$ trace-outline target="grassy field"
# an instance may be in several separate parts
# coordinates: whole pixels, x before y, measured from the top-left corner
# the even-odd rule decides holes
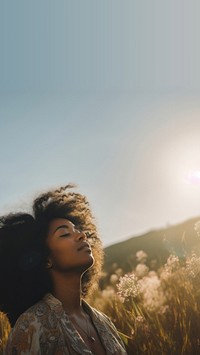
[[[134,270],[128,274],[124,274],[122,268],[116,268],[110,276],[109,282],[103,290],[97,292],[96,297],[91,300],[94,306],[105,313],[111,318],[124,340],[129,355],[136,354],[150,354],[154,355],[169,354],[189,354],[191,355],[200,353],[200,257],[194,254],[181,259],[174,255],[170,255],[165,265],[156,270],[156,265],[150,269],[146,264],[148,256],[142,251],[138,251],[138,263]]]

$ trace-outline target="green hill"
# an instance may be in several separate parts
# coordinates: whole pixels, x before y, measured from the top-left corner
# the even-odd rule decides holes
[[[153,262],[157,264],[157,266],[163,265],[166,261],[169,255],[173,253],[181,258],[190,253],[194,250],[196,253],[200,252],[200,239],[194,229],[194,224],[200,220],[200,217],[196,217],[182,223],[162,229],[150,231],[149,232],[139,236],[135,236],[127,240],[112,245],[105,248],[105,259],[104,268],[108,273],[112,272],[112,268],[120,267],[127,272],[133,268],[136,264],[136,257],[135,255],[137,251],[142,250],[146,252],[148,256],[147,265],[151,266]]]

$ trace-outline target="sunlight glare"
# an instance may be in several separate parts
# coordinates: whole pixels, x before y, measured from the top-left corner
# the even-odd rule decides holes
[[[200,183],[200,170],[191,170],[189,171],[188,171],[185,177],[185,179],[186,183],[194,185],[199,185]]]

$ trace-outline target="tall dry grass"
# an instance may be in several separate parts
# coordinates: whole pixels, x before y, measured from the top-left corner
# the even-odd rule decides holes
[[[200,354],[200,258],[194,254],[181,260],[177,256],[171,255],[164,266],[158,270],[151,270],[147,267],[146,262],[147,256],[143,251],[139,251],[138,265],[131,273],[122,275],[123,271],[117,267],[115,271],[110,277],[109,282],[102,291],[98,291],[95,299],[93,298],[93,306],[107,314],[112,320],[119,331],[125,342],[128,354],[154,354],[187,355]]]
[[[0,312],[0,354],[3,354],[5,347],[8,335],[10,331],[10,325],[8,319],[4,313]]]

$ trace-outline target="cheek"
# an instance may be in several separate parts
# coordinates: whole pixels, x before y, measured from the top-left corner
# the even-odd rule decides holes
[[[50,256],[54,264],[58,264],[62,265],[65,264],[65,265],[73,258],[72,253],[70,253],[68,249],[60,247],[58,249],[58,247],[50,251]]]
[[[48,243],[49,257],[55,265],[61,265],[65,264],[73,258],[71,245],[67,245],[66,240],[63,240],[58,243],[54,243],[52,242]]]

